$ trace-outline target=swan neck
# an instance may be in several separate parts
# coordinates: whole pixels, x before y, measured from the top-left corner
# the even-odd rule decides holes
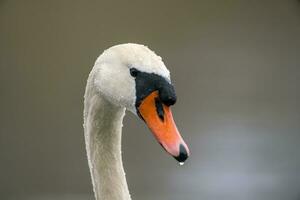
[[[122,162],[121,149],[121,141],[122,123],[125,112],[125,108],[115,106],[101,96],[91,88],[87,88],[85,98],[84,123],[86,147],[92,182],[96,200],[131,200],[129,193],[124,171]]]

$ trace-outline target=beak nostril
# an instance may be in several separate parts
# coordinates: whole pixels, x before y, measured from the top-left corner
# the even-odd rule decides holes
[[[164,113],[163,106],[159,99],[160,98],[155,98],[155,101],[156,111],[159,117],[163,122],[164,120]]]
[[[179,154],[178,156],[174,156],[175,159],[179,162],[183,162],[188,158],[188,154],[186,148],[182,145],[184,144],[180,144],[179,147]]]

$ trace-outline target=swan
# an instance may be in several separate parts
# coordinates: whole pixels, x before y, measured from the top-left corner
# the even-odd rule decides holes
[[[122,122],[126,109],[132,112],[144,121],[162,147],[179,162],[182,163],[187,159],[190,154],[188,147],[179,133],[174,122],[170,108],[176,101],[176,96],[175,91],[170,79],[170,73],[163,63],[162,59],[147,47],[139,44],[128,43],[113,46],[104,51],[97,59],[88,77],[84,98],[84,132],[87,156],[89,165],[93,189],[96,200],[131,200],[126,180],[122,162],[121,149],[121,142]]]

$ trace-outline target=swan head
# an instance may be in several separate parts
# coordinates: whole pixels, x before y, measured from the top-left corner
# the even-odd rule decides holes
[[[176,96],[175,91],[170,79],[170,74],[163,62],[162,59],[147,47],[143,45],[128,43],[130,44],[122,44],[111,47],[103,52],[96,61],[94,69],[96,75],[94,79],[94,84],[98,92],[114,105],[126,108],[141,118],[147,125],[157,140],[165,150],[180,162],[184,162],[188,157],[190,153],[188,147],[178,131],[172,116],[170,106],[174,105],[176,101]]]

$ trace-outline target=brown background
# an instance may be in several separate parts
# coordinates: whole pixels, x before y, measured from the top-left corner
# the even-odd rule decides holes
[[[161,149],[143,123],[130,113],[126,115],[123,142],[124,163],[130,190],[134,200],[162,199],[169,200],[300,200],[300,91],[300,4],[297,0],[275,1],[210,1],[76,1],[0,0],[0,7],[0,150],[0,200],[66,200],[93,199],[85,151],[82,124],[83,96],[87,77],[96,58],[105,49],[116,44],[130,42],[146,44],[160,55],[171,72],[179,100],[173,110],[178,126],[191,148],[192,156],[182,168]]]

